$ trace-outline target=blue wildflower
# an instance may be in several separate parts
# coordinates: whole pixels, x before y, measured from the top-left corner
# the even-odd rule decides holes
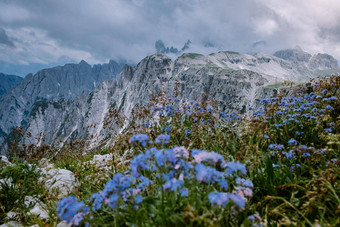
[[[274,125],[277,129],[283,126],[282,124],[274,124]]]
[[[267,147],[272,150],[275,149],[277,145],[275,144],[271,144]]]
[[[225,174],[226,172],[227,176],[231,176],[233,173],[238,172],[241,174],[239,175],[245,175],[247,171],[246,172],[246,168],[245,165],[239,162],[240,161],[235,162],[231,161],[232,162],[227,162],[225,166],[226,166]]]
[[[138,177],[138,179],[140,182],[136,187],[137,189],[144,190],[150,185],[153,184],[153,181],[146,177],[141,175],[141,176]]]
[[[339,99],[335,96],[331,96],[333,97],[329,97],[328,100],[335,101],[337,101]]]
[[[182,197],[184,197],[188,196],[189,192],[187,188],[186,187],[182,187],[184,188],[181,188],[180,193]]]
[[[261,223],[260,224],[260,225],[254,223],[258,222],[262,222],[261,221],[261,218],[258,213],[248,216],[248,220],[249,220],[251,221],[253,225],[252,226],[256,227],[256,226],[260,227],[262,226]]]
[[[142,203],[143,199],[144,198],[140,195],[138,195],[135,199],[135,203],[138,204]]]
[[[218,178],[214,181],[218,182],[219,185],[222,189],[227,190],[228,188],[228,183],[226,179],[222,178]]]
[[[225,161],[223,156],[215,152],[208,152],[203,150],[201,151],[197,150],[193,152],[192,151],[192,155],[197,163],[206,162],[210,164],[224,164]]]
[[[324,108],[327,110],[333,111],[334,109],[332,106],[328,105]]]
[[[254,186],[251,180],[247,179],[244,179],[239,177],[237,178],[236,179],[236,184],[240,186],[246,187],[250,187],[250,188],[254,187]]]
[[[113,193],[117,192],[121,192],[128,188],[135,180],[135,178],[133,177],[123,175],[120,173],[116,173],[111,180],[106,183],[103,192],[106,198],[107,197]]]
[[[295,151],[291,150],[287,153],[283,153],[285,154],[287,159],[291,159],[295,158],[294,152]]]
[[[296,164],[290,167],[290,169],[291,172],[295,169],[295,167],[299,167],[300,169],[301,165],[300,164]]]
[[[110,196],[108,199],[108,205],[113,209],[117,209],[118,207],[118,201],[119,197],[118,194],[115,193],[111,195]]]
[[[284,145],[280,144],[278,144],[276,148],[277,151],[284,149]]]
[[[88,213],[88,207],[84,205],[84,202],[78,202],[76,197],[72,196],[69,196],[64,198],[58,202],[57,210],[57,214],[61,220],[64,220],[68,222],[74,221],[73,220],[78,213],[84,213],[84,214]],[[80,222],[79,218],[78,216],[76,222]]]
[[[85,214],[83,212],[79,212],[81,213],[78,213],[74,216],[72,220],[69,224],[72,226],[78,226],[81,222],[82,221]]]
[[[102,204],[105,199],[105,198],[102,191],[100,191],[100,192],[92,194],[91,199],[90,197],[90,201],[94,202],[93,203],[92,206],[92,210],[95,211],[101,208]]]
[[[156,143],[166,144],[169,143],[170,137],[170,135],[165,134],[161,134],[157,136],[155,140],[155,144]]]
[[[212,182],[212,180],[214,173],[216,170],[210,167],[208,167],[201,163],[200,163],[195,166],[195,170],[197,174],[196,177],[197,180],[203,182],[208,183]]]
[[[134,144],[137,142],[139,142],[142,146],[146,146],[149,140],[149,136],[146,134],[136,134],[138,135],[134,135],[130,138],[129,143]]]
[[[283,115],[284,113],[282,111],[278,111],[274,113],[275,116],[279,115]]]
[[[262,104],[270,103],[271,100],[267,98],[263,98],[265,99],[261,99],[260,102]]]
[[[309,152],[305,152],[307,153],[303,153],[302,156],[302,157],[307,158],[305,157],[310,157],[311,156]]]
[[[243,209],[245,205],[245,200],[238,194],[236,194],[228,193],[228,196],[231,201],[241,209]]]
[[[328,91],[329,90],[325,89],[320,92],[323,94],[324,94],[328,92]]]
[[[289,146],[290,145],[296,146],[297,145],[297,141],[294,139],[290,139],[288,142]]]
[[[309,148],[305,145],[300,145],[298,148],[298,149],[303,150],[307,150]]]
[[[332,130],[331,128],[324,128],[324,131],[329,133],[333,131]]]
[[[167,192],[174,191],[175,191],[179,188],[181,188],[181,187],[184,183],[184,181],[182,180],[180,180],[176,178],[172,178],[172,179],[166,182],[163,186],[163,190]]]
[[[223,208],[228,204],[229,198],[228,193],[220,192],[211,192],[210,194],[209,192],[208,198],[211,204],[221,208]]]

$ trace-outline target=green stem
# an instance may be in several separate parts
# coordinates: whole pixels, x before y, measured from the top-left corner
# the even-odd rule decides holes
[[[283,197],[273,196],[269,196],[266,198],[271,199],[275,199],[284,201],[285,203],[291,207],[305,219],[307,223],[311,226],[313,226],[313,225],[299,210],[284,198]]]
[[[339,204],[340,202],[340,200],[337,194],[332,186],[332,185],[329,181],[325,180],[327,184],[327,187],[331,190],[335,197],[338,202]]]

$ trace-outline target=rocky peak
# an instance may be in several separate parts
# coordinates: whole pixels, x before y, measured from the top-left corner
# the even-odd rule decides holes
[[[78,65],[85,66],[90,66],[85,60],[81,60]]]
[[[16,127],[24,127],[27,123],[29,117],[33,107],[38,100],[39,104],[45,107],[47,101],[54,100],[58,100],[62,98],[70,100],[82,94],[86,95],[95,89],[101,82],[116,78],[123,66],[117,63],[111,62],[109,64],[99,65],[93,67],[84,61],[82,61],[78,64],[69,64],[52,68],[41,70],[33,76],[32,74],[28,75],[23,81],[4,95],[0,96],[0,144],[4,141],[5,137],[9,135],[12,130]]]
[[[315,55],[310,59],[309,66],[313,69],[317,70],[321,70],[330,69],[339,70],[339,67],[336,59],[332,56],[327,54],[322,54],[320,53]]]
[[[312,55],[300,49],[288,49],[286,50],[281,50],[274,53],[274,57],[275,56],[282,59],[294,62],[307,62],[311,59]]]
[[[152,75],[162,75],[166,74],[170,72],[172,67],[172,60],[167,56],[163,54],[159,53],[152,55],[145,58],[137,65],[136,70],[141,73],[141,76],[148,76],[145,74]]]
[[[121,78],[124,80],[130,81],[132,79],[133,73],[133,67],[129,65],[125,65],[122,70],[121,74]]]

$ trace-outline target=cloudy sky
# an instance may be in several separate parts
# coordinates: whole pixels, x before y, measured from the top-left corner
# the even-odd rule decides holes
[[[313,54],[318,52],[332,54],[335,58],[340,59],[340,0],[334,0],[95,0],[32,0],[28,1],[16,0],[0,0],[0,72],[16,74],[23,76],[30,72],[34,72],[41,68],[73,62],[78,62],[83,59],[91,64],[108,62],[109,59],[119,60],[124,59],[130,62],[138,62],[144,57],[155,52],[154,42],[160,39],[167,45],[181,48],[187,40],[191,40],[191,48],[187,51],[207,54],[221,50],[229,50],[247,53],[259,52],[272,53],[277,50],[299,46],[304,50]],[[215,47],[205,48],[204,43],[213,43]]]

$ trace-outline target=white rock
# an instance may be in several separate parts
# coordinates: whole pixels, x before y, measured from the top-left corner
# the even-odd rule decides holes
[[[57,197],[57,199],[61,199],[69,195],[78,185],[75,175],[70,171],[65,169],[54,168],[56,167],[45,158],[44,158],[39,161],[40,170],[42,175],[39,179],[39,182],[44,182],[45,186],[46,189],[49,190],[50,194],[51,194]]]
[[[47,174],[48,170],[52,169],[56,169],[55,168],[54,164],[49,163],[49,162],[46,158],[43,158],[39,161],[38,165],[42,168],[40,169],[42,174]]]
[[[38,165],[41,167],[46,167],[49,163],[49,162],[46,158],[42,158],[39,162]]]
[[[83,163],[84,166],[93,168],[95,175],[89,175],[85,177],[86,180],[94,182],[101,182],[107,180],[107,178],[111,176],[113,171],[112,169],[113,163],[113,154],[106,154],[104,155],[94,155],[92,160]]]
[[[44,182],[45,180],[45,186],[49,191],[50,193],[55,195],[58,199],[61,199],[69,195],[78,185],[75,176],[71,171],[64,169],[51,169],[47,171],[46,176],[43,180]]]
[[[60,222],[57,226],[58,227],[68,227],[71,225],[68,225],[66,221],[64,221]]]
[[[10,165],[11,165],[11,161],[10,163],[8,159],[6,156],[0,156],[0,163],[4,164],[5,166]]]
[[[22,226],[19,222],[15,221],[10,221],[10,222],[0,225],[0,227],[21,227]]]
[[[0,179],[0,191],[2,189],[1,185],[4,184],[8,184],[6,185],[10,186],[12,185],[12,181],[13,181],[11,177],[10,178]]]
[[[104,155],[94,155],[93,160],[86,162],[87,163],[94,165],[95,165],[96,168],[100,168],[110,166],[112,163],[113,158],[113,154],[106,154]]]
[[[47,211],[39,204],[36,204],[28,213],[28,215],[35,215],[39,217],[40,219],[45,220],[49,219],[49,215]]]
[[[8,212],[6,215],[6,219],[9,220],[16,220],[18,218],[18,214],[16,212],[10,211],[12,212]]]
[[[25,199],[25,203],[26,207],[33,207],[28,213],[28,215],[35,215],[44,220],[47,220],[49,217],[49,215],[47,211],[46,212],[46,207],[44,203],[43,203],[39,200],[38,199],[31,196],[26,196]]]
[[[31,196],[26,196],[24,202],[25,206],[28,207],[32,206],[39,202],[38,199],[35,198]]]

